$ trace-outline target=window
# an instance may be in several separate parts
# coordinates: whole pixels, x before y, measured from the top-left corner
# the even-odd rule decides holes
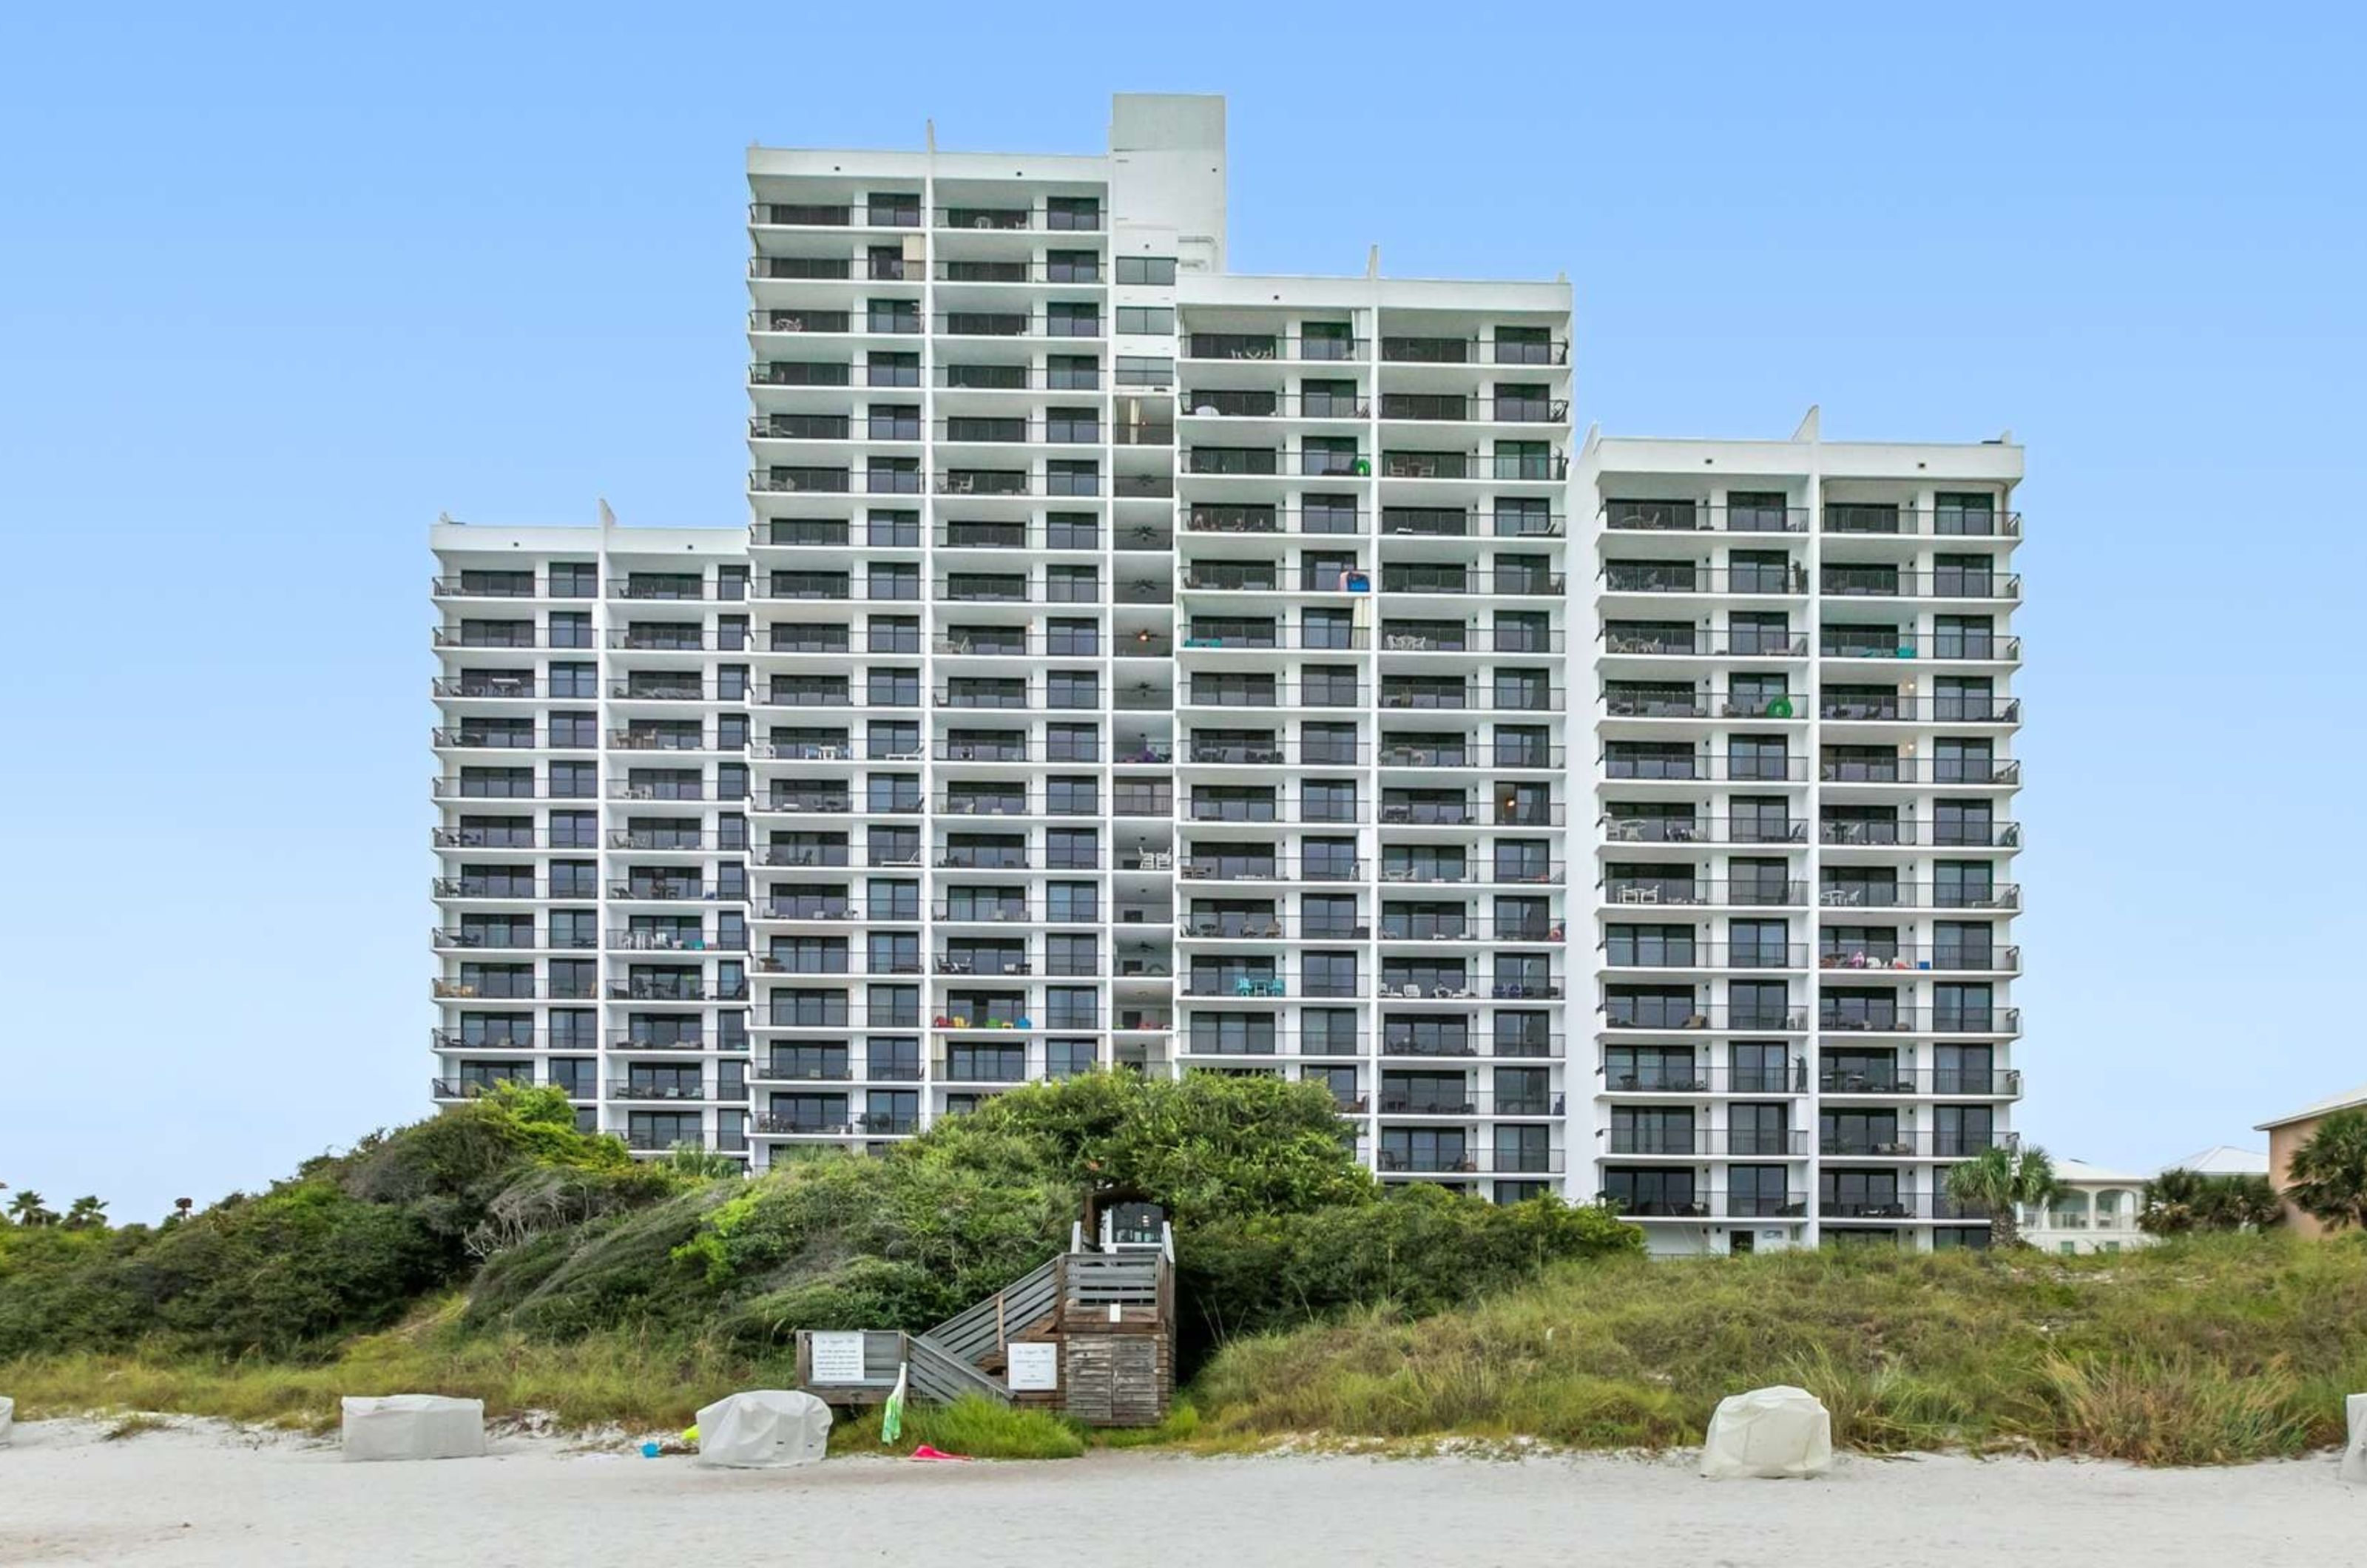
[[[549,569],[549,596],[562,598],[596,598],[598,592],[597,566],[591,562],[552,562]]]
[[[1097,337],[1100,333],[1101,322],[1097,307],[1092,303],[1053,301],[1046,306],[1046,323],[1048,334],[1054,337]],[[1126,310],[1119,311],[1122,323]],[[1127,330],[1121,324],[1120,331]]]
[[[1048,355],[1046,386],[1051,390],[1087,390],[1099,389],[1099,361],[1092,355]]]
[[[1693,1170],[1604,1167],[1603,1194],[1621,1213],[1666,1216],[1699,1215],[1703,1207],[1696,1195]]]
[[[1115,380],[1120,386],[1172,386],[1174,381],[1174,360],[1171,357],[1118,355],[1116,361]]]
[[[1116,259],[1115,276],[1117,284],[1153,285],[1159,286],[1172,285],[1176,280],[1177,261],[1174,257],[1120,256]]]
[[[1154,335],[1172,335],[1174,331],[1174,310],[1171,307],[1133,306],[1120,305],[1116,309],[1116,332],[1120,334]]]

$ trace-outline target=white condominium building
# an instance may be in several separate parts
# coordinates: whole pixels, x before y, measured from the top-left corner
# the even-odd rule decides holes
[[[654,1152],[690,1143],[766,1165],[803,1146],[878,1146],[1013,1085],[1106,1067],[1273,1073],[1326,1083],[1376,1171],[1493,1198],[1611,1192],[1671,1245],[1724,1245],[1742,1045],[1781,1055],[1779,1168],[1783,1202],[1741,1235],[1815,1235],[1818,1115],[1893,1107],[1918,1157],[1867,1155],[1908,1204],[1977,1108],[2002,1112],[2003,1039],[1979,1094],[1962,1093],[1976,1041],[1931,1020],[1969,1017],[1973,928],[1969,867],[2009,858],[1894,835],[1998,800],[2010,772],[1956,787],[1975,741],[1999,753],[2010,722],[1964,715],[1973,680],[2003,695],[2009,652],[1963,653],[1971,614],[2004,622],[2010,449],[1598,443],[1573,473],[1569,285],[1228,274],[1220,99],[1120,96],[1104,156],[751,151],[747,529],[437,527],[437,1099],[517,1077],[567,1085],[583,1120]],[[1902,1080],[1818,1096],[1818,973],[1805,956],[1746,976],[1784,993],[1785,1028],[1762,1027],[1712,971],[1765,935],[1784,960],[1823,941],[1810,899],[1709,897],[1769,859],[1799,888],[1860,863],[1872,919],[1823,928],[1874,962],[1924,1039],[1866,1035]],[[1860,603],[1897,621],[1890,711],[1821,719],[1815,705],[1873,682],[1815,637],[1856,637]],[[1784,495],[1761,552],[1727,548],[1728,483],[1704,455]],[[1711,827],[1772,795],[1799,834],[1738,858]],[[1807,770],[1824,754],[1896,752],[1896,782],[1821,783]],[[1843,852],[1805,827],[1861,805],[1897,827]],[[1631,653],[1627,621],[1700,631],[1701,646]],[[1999,535],[1950,544],[1972,491],[1989,497]],[[1807,526],[1861,496],[1894,530]],[[1772,616],[1792,629],[1766,654],[1719,641]],[[1580,833],[1638,833],[1573,865],[1571,803]],[[1995,596],[1965,589],[1973,553],[1994,558]],[[1621,914],[1646,889],[1684,916]],[[1573,524],[1600,540],[1572,579]],[[1886,1225],[1929,1235],[1930,1204]],[[1863,566],[1864,599],[1830,584]],[[1772,551],[1775,579],[1738,585]]]
[[[1813,412],[1791,441],[1587,440],[1580,462],[1594,524],[1587,693],[1597,732],[1592,774],[1593,1145],[1597,1187],[1663,1251],[1730,1251],[1827,1239],[1982,1246],[1987,1221],[1945,1196],[1949,1166],[2009,1138],[2009,1110],[2019,1095],[2014,944],[2019,638],[2013,634],[2022,451],[2009,440],[1958,446],[1827,443]]]

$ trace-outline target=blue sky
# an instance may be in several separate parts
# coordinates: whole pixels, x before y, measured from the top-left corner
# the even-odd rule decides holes
[[[2362,941],[2361,727],[2341,684],[2356,658],[2367,474],[2360,427],[2367,243],[2357,14],[2256,6],[1861,8],[1213,6],[1064,12],[724,6],[499,8],[149,7],[11,6],[0,20],[0,592],[15,716],[0,807],[10,870],[0,1179],[60,1199],[98,1190],[127,1218],[265,1181],[307,1154],[425,1110],[429,520],[588,523],[602,494],[628,523],[741,521],[744,145],[918,145],[925,116],[953,149],[1095,150],[1112,89],[1224,92],[1230,97],[1232,263],[1240,271],[1357,271],[1371,242],[1397,275],[1571,276],[1580,299],[1580,417],[1618,433],[1783,436],[1814,400],[1832,438],[1978,439],[2010,427],[2028,446],[2025,773],[2026,1128],[2061,1155],[2145,1167],[2367,1077],[2338,960]]]

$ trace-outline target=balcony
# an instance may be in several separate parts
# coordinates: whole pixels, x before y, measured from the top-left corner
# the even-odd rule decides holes
[[[1802,970],[1807,968],[1807,950],[1805,945],[1775,943],[1740,945],[1695,942],[1653,943],[1649,945],[1618,942],[1598,945],[1603,968],[1614,970],[1645,969],[1709,970],[1724,971]]]
[[[2021,1033],[2019,1010],[2011,1007],[1965,1007],[1931,1009],[1910,1007],[1828,1006],[1819,1012],[1817,1027],[1820,1032],[1830,1034],[1879,1033],[2010,1036]]]
[[[1603,652],[1607,656],[1651,658],[1711,658],[1805,660],[1810,654],[1807,636],[1752,627],[1721,630],[1678,626],[1648,626],[1611,623],[1602,634]]]
[[[1848,847],[1931,847],[1953,849],[2019,849],[2021,842],[2019,823],[1980,819],[1928,821],[1910,818],[1849,818],[1822,820],[1818,825],[1818,841],[1827,845]]]
[[[1819,1067],[1817,1082],[1819,1093],[1835,1096],[1904,1097],[1934,1096],[1976,1099],[2015,1099],[2022,1094],[2022,1078],[2018,1068],[1920,1068],[1897,1066],[1844,1068],[1827,1064]]]
[[[752,226],[844,227],[920,227],[922,211],[917,196],[907,200],[880,204],[845,203],[802,203],[751,202],[748,220]]]
[[[710,1095],[702,1083],[663,1083],[652,1081],[629,1081],[620,1085],[612,1081],[608,1093],[611,1100],[640,1101],[685,1101],[704,1102],[711,1099],[735,1103],[745,1101],[745,1093]]]
[[[1838,694],[1821,693],[1818,700],[1818,717],[1840,722],[1977,724],[2014,725],[2021,722],[2019,699],[1988,694],[1915,694],[1909,693]]]
[[[1603,1141],[1605,1156],[1643,1157],[1716,1157],[1790,1159],[1806,1157],[1808,1152],[1808,1133],[1798,1129],[1733,1129],[1708,1127],[1625,1126],[1615,1120]]]
[[[1692,500],[1614,500],[1605,502],[1601,513],[1605,529],[1630,532],[1710,532],[1760,534],[1806,534],[1808,530],[1809,510],[1780,504],[1716,505]]]
[[[1877,503],[1831,503],[1825,506],[1819,530],[1826,535],[1854,535],[2017,538],[2022,530],[2020,513],[1986,508],[1949,507],[1920,509]]]
[[[1840,947],[1829,943],[1818,952],[1818,968],[1827,971],[1945,972],[2021,973],[2019,946],[1930,946],[1885,942]]]
[[[1920,598],[2020,601],[2022,594],[2021,576],[1959,566],[1931,571],[1885,565],[1828,565],[1821,567],[1818,590],[1828,597]]]
[[[1829,883],[1819,889],[1818,902],[1824,908],[1929,908],[1989,910],[2018,910],[2022,905],[2019,885],[1985,883],[1924,884],[1910,882],[1855,881],[1842,884]]]
[[[1614,750],[1599,759],[1606,780],[1634,782],[1711,782],[1802,783],[1807,778],[1808,758],[1765,752],[1713,753],[1635,747]]]
[[[1345,334],[1310,333],[1297,334],[1194,332],[1184,334],[1181,346],[1183,358],[1240,362],[1285,361],[1339,363],[1365,359],[1369,345],[1366,340]]]
[[[1877,1128],[1868,1131],[1820,1131],[1817,1142],[1820,1156],[1887,1159],[1923,1158],[1955,1159],[1976,1156],[1992,1146],[2012,1146],[2011,1134],[1999,1132],[1939,1132],[1914,1129],[1885,1130]]]
[[[1732,1008],[1694,1002],[1660,1002],[1651,999],[1614,998],[1600,1010],[1602,1017],[1601,1028],[1606,1032],[1748,1032],[1752,1033],[1805,1032],[1808,1027],[1806,1010],[1786,1008],[1766,1009]]]
[[[1658,875],[1609,878],[1600,884],[1605,904],[1624,908],[1702,907],[1802,908],[1807,904],[1807,885],[1802,881],[1776,880],[1734,881],[1710,878]]]
[[[1383,335],[1379,357],[1384,363],[1416,365],[1523,365],[1559,366],[1568,364],[1569,343],[1542,333],[1512,336],[1474,337],[1433,335]]]
[[[1762,596],[1804,597],[1808,591],[1805,568],[1796,565],[1735,568],[1701,567],[1689,562],[1612,562],[1597,574],[1605,594]]]
[[[1610,1095],[1761,1095],[1785,1097],[1807,1092],[1807,1065],[1805,1058],[1790,1058],[1787,1066],[1738,1071],[1723,1066],[1641,1062],[1623,1068],[1597,1066],[1601,1092]]]
[[[1374,1168],[1383,1174],[1451,1175],[1549,1176],[1561,1174],[1564,1156],[1560,1151],[1497,1150],[1476,1148],[1422,1151],[1383,1148],[1377,1152]]]

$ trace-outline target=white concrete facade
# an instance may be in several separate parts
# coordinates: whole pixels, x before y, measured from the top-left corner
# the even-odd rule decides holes
[[[1580,462],[1594,544],[1585,680],[1595,728],[1592,896],[1593,1142],[1601,1190],[1645,1226],[1656,1251],[1710,1252],[1852,1240],[1940,1247],[1983,1245],[1986,1223],[1944,1195],[1952,1162],[2011,1136],[2008,1113],[2021,1091],[2010,985],[2022,961],[2014,942],[2018,700],[2015,696],[2019,451],[2009,440],[1958,446],[1829,443],[1813,410],[1790,441],[1587,440]]]
[[[1928,807],[1966,791],[1806,774],[1818,748],[1979,737],[2002,759],[2010,717],[1965,715],[1962,674],[2007,705],[2010,656],[1917,660],[1909,709],[1818,719],[1810,694],[1872,679],[1863,653],[1656,652],[1600,640],[1622,621],[1786,611],[1804,639],[1826,603],[1899,609],[1924,637],[1963,610],[2002,617],[2010,594],[1965,600],[1951,538],[1807,529],[1829,504],[1897,502],[1929,519],[1954,487],[1988,494],[2005,529],[2016,449],[1593,441],[1574,463],[1569,285],[1228,275],[1221,99],[1120,96],[1105,156],[751,151],[747,530],[438,528],[437,1094],[447,1100],[511,1075],[572,1085],[583,1118],[654,1152],[689,1142],[765,1164],[799,1145],[871,1146],[1014,1085],[1100,1066],[1281,1073],[1330,1086],[1374,1169],[1496,1199],[1630,1190],[1635,1167],[1699,1169],[1702,1213],[1642,1214],[1661,1247],[1727,1249],[1726,1170],[1736,1033],[1780,1045],[1785,1075],[1816,1071],[1818,974],[1805,958],[1775,966],[1789,1029],[1731,1019],[1722,953],[1739,937],[1805,954],[1826,925],[1856,948],[1965,959],[1979,928],[2005,944],[2011,844],[1817,843],[1819,801]],[[1960,861],[1996,872],[1978,914],[1931,899],[1879,913],[1894,944],[1799,900],[1721,899],[1683,913],[1704,944],[1681,964],[1615,907],[1769,873],[1814,887],[1825,864],[1892,868],[1900,888],[1971,887]],[[1931,1192],[1942,1108],[1985,1107],[2000,1135],[2010,1073],[1996,1029],[1977,1094],[1965,1044],[1929,1028],[1937,970],[1901,973],[1920,1038],[1879,1037],[1917,1087],[1882,1086],[1925,1148],[1874,1160]],[[1774,781],[1804,838],[1743,855],[1719,840],[1611,840],[1633,805],[1729,812],[1728,736],[1788,736]],[[1746,1228],[1773,1244],[1815,1240],[1816,1152],[1817,1088],[1784,1089],[1784,1201]],[[1730,478],[1786,495],[1766,540],[1614,519],[1606,500],[1726,506]],[[1664,1031],[1610,1021],[1637,957],[1645,977],[1695,996]],[[1746,678],[1783,673],[1802,716],[1740,725],[1723,709]],[[1807,593],[1826,566],[1907,570],[1903,597]],[[1677,742],[1709,760],[1696,777],[1637,773],[1627,741]],[[1640,1135],[1623,1107],[1692,1106],[1702,1155],[1682,1158],[1667,1122]],[[1631,1084],[1640,1045],[1691,1052],[1704,1077]],[[1853,1227],[1930,1243],[1933,1215]],[[2008,533],[1965,541],[2010,577]],[[1685,684],[1699,712],[1627,694]],[[1652,565],[1700,564],[1685,596]],[[2003,776],[1967,788],[1985,803],[2010,798]]]

